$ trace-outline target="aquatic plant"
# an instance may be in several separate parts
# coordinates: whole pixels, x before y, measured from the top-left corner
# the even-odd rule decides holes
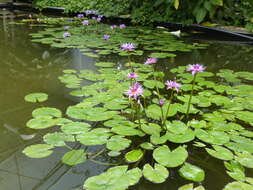
[[[75,105],[69,106],[65,112],[53,107],[39,107],[32,112],[32,118],[26,123],[27,127],[34,129],[46,129],[58,126],[57,132],[49,132],[43,136],[44,143],[32,145],[25,148],[23,152],[28,156],[34,158],[41,158],[50,156],[56,147],[65,147],[70,150],[62,156],[62,162],[71,166],[89,161],[111,166],[108,170],[99,175],[88,178],[84,183],[84,188],[88,190],[110,190],[114,189],[123,190],[138,183],[142,177],[153,183],[162,183],[171,177],[171,172],[177,172],[183,178],[196,184],[205,180],[205,172],[209,170],[199,157],[191,152],[195,150],[219,160],[224,163],[223,171],[235,181],[225,185],[224,190],[231,190],[235,187],[242,188],[252,188],[252,178],[248,176],[245,168],[253,168],[253,135],[251,129],[253,125],[253,73],[245,72],[235,72],[224,68],[216,73],[205,71],[205,67],[199,64],[187,66],[182,66],[161,72],[157,71],[158,60],[175,57],[175,51],[188,51],[205,47],[198,44],[190,45],[177,40],[163,30],[152,30],[145,28],[134,28],[128,27],[123,30],[111,30],[110,26],[100,25],[95,27],[91,24],[86,27],[85,36],[79,26],[70,26],[71,37],[62,40],[63,33],[62,28],[50,28],[33,35],[34,41],[50,44],[55,47],[79,47],[84,55],[96,57],[115,53],[122,56],[128,56],[128,62],[122,67],[113,62],[95,62],[98,71],[84,70],[77,71],[70,69],[63,71],[63,75],[59,77],[60,81],[72,90],[69,94],[80,98],[80,102]],[[32,102],[41,102],[47,100],[47,95],[40,93],[26,95],[25,100]],[[143,60],[135,62],[129,57],[142,55],[144,51],[148,52],[150,58],[143,65]],[[190,183],[178,188],[181,190],[189,188],[193,189],[204,189],[203,185],[194,188],[194,184]],[[102,147],[96,153],[92,152],[85,147],[101,145]],[[102,162],[98,159],[101,155],[113,158],[110,163]],[[100,36],[114,32],[109,41],[105,40]],[[88,51],[95,48],[96,53]],[[75,143],[82,145],[76,148]],[[82,85],[89,81],[88,85]],[[133,42],[121,44],[129,41]]]
[[[103,38],[105,40],[109,40],[110,39],[110,35],[104,35]]]
[[[62,157],[63,163],[71,165],[79,164],[89,160],[98,163],[96,157],[102,154],[106,154],[111,157],[118,157],[115,162],[102,164],[114,166],[102,174],[88,178],[83,185],[87,189],[112,189],[116,187],[123,190],[137,183],[142,177],[154,183],[162,183],[170,177],[170,170],[178,171],[181,177],[194,182],[200,182],[205,180],[205,166],[198,162],[191,163],[192,158],[196,159],[194,155],[187,153],[194,148],[205,150],[206,154],[222,161],[227,174],[236,181],[227,185],[224,189],[231,190],[235,185],[241,187],[246,186],[252,188],[251,178],[246,176],[244,167],[252,169],[253,157],[253,146],[252,133],[249,129],[253,124],[253,103],[253,86],[249,84],[253,79],[253,74],[248,72],[234,72],[230,70],[221,70],[216,74],[209,72],[199,72],[195,75],[186,72],[188,66],[181,66],[170,70],[170,74],[176,74],[179,82],[173,81],[166,81],[163,74],[157,71],[151,73],[153,65],[134,63],[134,69],[141,78],[136,78],[137,82],[132,84],[126,75],[131,73],[131,69],[119,70],[113,68],[114,64],[107,62],[96,63],[100,68],[98,73],[88,70],[82,70],[78,72],[74,70],[65,70],[64,75],[58,78],[67,86],[74,89],[70,94],[74,96],[84,97],[84,101],[67,108],[66,115],[56,108],[44,107],[35,109],[32,114],[33,118],[27,122],[27,126],[34,129],[42,129],[60,125],[60,132],[47,133],[44,137],[44,144],[31,145],[23,150],[28,157],[39,158],[51,155],[55,147],[67,147],[72,149]],[[102,149],[96,153],[86,152],[83,148],[75,149],[70,147],[73,142],[77,142],[85,146],[104,145]],[[187,103],[191,94],[192,84],[194,77],[196,78],[194,91],[187,119]],[[81,86],[81,80],[98,81],[86,86]],[[226,73],[237,79],[236,83],[231,82]],[[188,184],[179,188],[193,187],[193,184]],[[95,121],[100,123],[97,125],[91,125]],[[159,76],[153,81],[153,75]],[[154,161],[149,161],[151,156]],[[159,96],[156,92],[159,88]],[[168,96],[168,90],[172,92]]]

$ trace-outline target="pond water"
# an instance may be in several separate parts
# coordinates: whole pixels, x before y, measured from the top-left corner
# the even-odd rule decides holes
[[[18,17],[27,16],[22,13],[17,12],[14,14],[7,11],[2,11],[0,27],[0,84],[2,88],[0,96],[0,189],[7,190],[76,190],[81,188],[85,179],[91,176],[96,175],[104,171],[107,167],[89,162],[72,167],[69,167],[61,163],[60,158],[68,150],[63,148],[58,148],[56,153],[47,158],[39,159],[31,159],[22,154],[22,150],[28,145],[41,141],[42,136],[45,131],[35,131],[26,127],[26,123],[31,117],[31,112],[36,106],[30,104],[24,101],[24,95],[34,92],[43,92],[49,94],[49,101],[41,105],[46,106],[54,106],[64,111],[68,105],[75,104],[78,100],[68,95],[68,90],[62,85],[58,79],[64,69],[68,68],[73,69],[90,69],[95,70],[94,62],[100,58],[91,58],[80,54],[79,50],[75,49],[52,48],[48,45],[44,45],[39,43],[32,43],[30,34],[42,29],[38,26],[16,25],[7,23]],[[210,44],[206,49],[198,50],[194,50],[189,53],[178,53],[178,57],[169,59],[158,65],[160,70],[164,70],[178,66],[199,63],[208,66],[208,71],[216,71],[219,69],[227,68],[237,71],[246,71],[253,72],[253,46],[236,44],[230,44],[214,42],[204,42]],[[192,148],[190,153],[193,157],[192,163],[196,163],[206,170],[206,179],[203,185],[209,190],[221,189],[226,184],[232,180],[225,174],[222,162]],[[158,189],[162,190],[169,189],[173,190],[188,182],[183,179],[175,172],[171,171],[170,178],[166,183],[155,185],[143,180],[137,185],[129,188],[135,190],[154,190]],[[122,57],[115,56],[110,58],[114,60],[121,61]],[[98,159],[109,162],[109,158],[102,156]]]

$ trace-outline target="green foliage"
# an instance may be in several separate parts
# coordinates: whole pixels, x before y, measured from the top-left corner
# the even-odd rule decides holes
[[[252,73],[246,72],[240,73],[229,70],[220,70],[217,74],[209,72],[198,73],[194,76],[188,72],[186,66],[182,66],[161,72],[156,72],[152,65],[143,64],[139,61],[135,62],[131,61],[131,57],[138,57],[138,51],[144,52],[147,56],[154,52],[161,53],[176,51],[189,51],[203,46],[186,44],[176,40],[163,30],[154,30],[144,27],[133,28],[129,26],[125,31],[118,30],[108,42],[100,38],[105,31],[113,31],[106,25],[97,26],[93,24],[84,32],[82,28],[74,25],[69,31],[73,34],[67,39],[62,37],[62,28],[52,28],[40,32],[41,36],[34,36],[41,42],[48,38],[52,46],[87,48],[99,57],[97,53],[101,50],[107,50],[111,53],[128,57],[126,64],[119,65],[113,62],[103,62],[99,61],[95,64],[98,68],[97,72],[88,70],[65,70],[59,78],[68,88],[74,89],[70,94],[80,98],[80,102],[69,106],[64,113],[57,108],[43,107],[35,109],[32,113],[33,118],[27,122],[27,126],[34,129],[43,129],[58,126],[58,131],[45,134],[43,139],[46,144],[31,145],[25,148],[23,152],[28,156],[34,158],[39,158],[48,156],[52,153],[54,148],[61,147],[71,148],[70,144],[74,142],[87,146],[94,146],[101,145],[103,149],[94,153],[87,149],[71,150],[63,156],[62,161],[70,166],[82,163],[87,160],[96,162],[97,155],[104,154],[122,161],[118,163],[103,163],[116,165],[100,175],[89,178],[85,181],[84,186],[87,190],[113,189],[123,190],[137,183],[143,175],[147,180],[156,183],[163,183],[169,176],[168,169],[177,170],[182,177],[190,181],[199,182],[203,181],[205,177],[205,169],[185,162],[192,159],[192,154],[188,153],[194,148],[222,161],[227,174],[235,180],[250,186],[244,167],[252,168],[253,136],[251,129],[253,125],[252,114],[253,109],[252,102],[253,98]],[[142,85],[145,92],[143,96],[139,95],[138,100],[127,96],[126,92],[135,81]],[[181,86],[178,93],[175,89],[167,89],[165,83],[168,76],[176,77]],[[120,48],[122,41],[134,42],[137,46],[135,51],[123,52]],[[139,75],[137,79],[127,79],[127,74],[133,71]],[[160,98],[164,100],[164,104],[159,103]],[[193,190],[192,184],[180,189],[189,187]],[[235,185],[230,183],[226,188]],[[204,189],[200,186],[193,189]],[[129,171],[127,165],[132,165]],[[143,170],[139,169],[143,166]]]
[[[95,10],[99,10],[100,13],[111,16],[116,16],[131,17],[135,23],[136,22],[144,24],[156,21],[174,21],[187,24],[192,23],[199,23],[207,21],[215,22],[223,24],[239,26],[246,26],[249,30],[253,29],[252,19],[253,15],[252,11],[253,5],[252,0],[243,0],[239,1],[235,0],[194,0],[190,1],[182,0],[158,0],[154,1],[128,0],[35,0],[34,4],[41,8],[45,8],[50,6],[57,7],[64,7],[66,12],[79,12],[90,9]]]

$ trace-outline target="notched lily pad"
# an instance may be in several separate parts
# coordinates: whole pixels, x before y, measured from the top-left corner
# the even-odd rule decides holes
[[[24,99],[25,99],[25,101],[34,103],[39,102],[43,102],[47,100],[48,99],[48,95],[45,93],[33,93],[26,95]]]

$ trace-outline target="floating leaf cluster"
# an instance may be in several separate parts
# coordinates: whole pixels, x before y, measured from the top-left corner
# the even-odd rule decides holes
[[[81,27],[73,26],[69,29],[71,37],[63,38],[62,28],[49,28],[33,36],[37,42],[47,43],[57,47],[65,47],[84,48],[85,55],[96,57],[100,54],[104,55],[114,53],[124,56],[128,56],[129,60],[123,69],[113,62],[97,62],[98,71],[86,70],[65,70],[63,75],[59,77],[60,81],[72,90],[70,94],[81,99],[79,103],[70,106],[63,112],[53,107],[43,107],[35,109],[32,114],[33,118],[27,122],[27,127],[35,129],[43,129],[57,126],[57,132],[46,133],[43,138],[45,144],[32,145],[25,148],[23,152],[28,156],[34,158],[41,158],[51,155],[54,148],[61,147],[71,148],[62,158],[63,163],[70,165],[80,164],[88,160],[97,162],[96,157],[101,154],[105,154],[121,162],[118,163],[103,163],[116,166],[99,175],[88,178],[84,183],[84,188],[88,190],[124,190],[133,185],[137,184],[142,177],[153,183],[163,183],[169,178],[171,171],[176,172],[184,179],[197,183],[205,180],[205,169],[192,161],[190,151],[195,148],[224,163],[224,171],[235,181],[225,185],[224,190],[241,189],[253,189],[252,178],[247,176],[246,169],[253,168],[253,84],[253,74],[248,72],[236,72],[226,69],[219,70],[217,73],[205,72],[204,68],[191,74],[186,66],[182,66],[163,72],[156,71],[153,64],[147,64],[132,62],[131,56],[142,55],[144,51],[153,50],[149,57],[158,58],[174,57],[173,51],[188,51],[197,47],[190,45],[184,44],[163,31],[129,27],[118,32],[105,25],[98,25],[94,24]],[[75,142],[86,147],[99,145],[104,148],[96,153],[92,153],[86,148],[73,149],[69,146]],[[120,49],[120,44],[127,41],[134,43],[137,48],[133,51],[124,51]],[[135,85],[142,89],[137,96],[130,96],[129,88]],[[194,184],[187,184],[179,188],[179,190],[189,189],[200,190],[205,188],[202,186],[194,187]],[[177,89],[166,82],[169,76],[176,77]],[[34,101],[39,101],[40,96],[28,95]],[[102,39],[104,33],[110,34],[110,40]],[[129,78],[129,73],[135,73],[137,77]]]

